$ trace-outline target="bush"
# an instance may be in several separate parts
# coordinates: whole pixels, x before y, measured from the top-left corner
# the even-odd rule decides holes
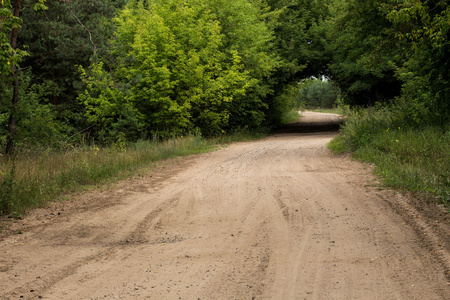
[[[56,112],[53,105],[49,103],[46,97],[52,88],[46,84],[31,84],[31,78],[29,73],[21,73],[20,78],[20,100],[17,107],[16,120],[15,145],[20,148],[35,147],[39,148],[56,147],[67,136],[67,132],[71,130],[70,126],[58,120]],[[12,87],[5,82],[0,82],[0,89],[3,91],[0,94],[0,145],[2,149],[6,142],[8,123],[11,111]]]
[[[349,111],[347,113],[345,125],[341,129],[341,138],[348,146],[350,150],[354,151],[370,142],[377,134],[383,131],[389,131],[391,127],[398,126],[399,124],[398,116],[388,107],[378,107],[380,108],[357,109]]]
[[[417,118],[413,118],[409,113],[412,109],[404,110],[401,105],[354,110],[347,115],[346,123],[341,129],[340,135],[333,140],[328,146],[335,152],[353,151],[355,157],[363,161],[376,164],[375,172],[382,177],[386,186],[424,193],[429,196],[436,197],[446,204],[450,204],[450,132],[448,126],[443,128],[435,125],[431,125]]]

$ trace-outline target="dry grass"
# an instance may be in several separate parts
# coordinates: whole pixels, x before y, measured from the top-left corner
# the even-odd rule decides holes
[[[9,157],[0,157],[0,213],[18,215],[24,213],[27,209],[40,206],[64,193],[76,190],[83,186],[97,184],[112,178],[123,178],[156,161],[172,157],[210,151],[215,147],[215,142],[196,137],[174,139],[163,142],[140,141],[125,148],[100,148],[96,146],[79,148],[75,148],[69,151],[61,152],[46,151],[37,153],[31,152],[19,154],[13,159]]]

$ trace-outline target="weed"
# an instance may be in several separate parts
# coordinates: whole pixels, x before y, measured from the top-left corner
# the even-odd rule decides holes
[[[15,176],[15,163],[13,160],[10,170],[6,174],[2,173],[3,177],[0,177],[0,214],[6,213],[12,211],[12,207],[14,206],[14,198],[15,200],[14,194],[15,188],[14,190]]]

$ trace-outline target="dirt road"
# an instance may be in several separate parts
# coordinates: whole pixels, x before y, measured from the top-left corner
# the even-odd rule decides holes
[[[294,124],[263,140],[234,144],[213,153],[199,155],[163,164],[142,177],[120,183],[117,187],[101,192],[89,192],[72,201],[35,211],[12,226],[10,232],[23,232],[4,236],[0,242],[0,299],[326,299],[450,299],[449,218],[441,208],[425,204],[377,187],[367,167],[344,156],[332,156],[325,146],[337,134],[332,132],[314,132],[314,122],[323,130],[338,119],[333,115],[307,113],[303,120],[307,125]]]

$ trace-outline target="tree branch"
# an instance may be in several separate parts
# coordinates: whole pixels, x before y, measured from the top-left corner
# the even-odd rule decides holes
[[[91,44],[92,44],[94,49],[94,53],[98,52],[97,51],[96,47],[93,41],[92,35],[90,30],[87,29],[84,25],[78,18],[71,9],[72,8],[67,7],[67,8],[72,15],[79,24],[88,32]]]

